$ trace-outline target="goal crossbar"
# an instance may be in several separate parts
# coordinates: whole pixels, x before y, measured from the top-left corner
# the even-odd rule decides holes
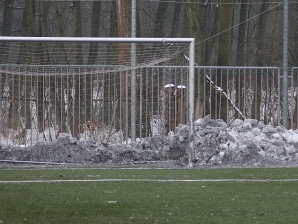
[[[119,38],[113,37],[115,38],[99,37],[26,37],[4,36],[0,36],[0,42],[8,41],[11,42],[103,42],[124,43],[176,43],[189,43],[194,42],[195,38]]]

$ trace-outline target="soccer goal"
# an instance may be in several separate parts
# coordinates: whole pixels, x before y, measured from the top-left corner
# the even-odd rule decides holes
[[[0,103],[1,107],[0,136],[2,143],[24,145],[33,144],[39,141],[52,141],[64,134],[68,134],[78,139],[92,139],[99,142],[119,143],[127,140],[158,135],[165,135],[174,132],[176,125],[190,123],[192,128],[194,109],[194,52],[195,44],[193,38],[95,38],[61,37],[2,37],[0,39]]]

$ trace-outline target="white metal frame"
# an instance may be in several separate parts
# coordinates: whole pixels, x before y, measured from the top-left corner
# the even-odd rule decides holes
[[[194,79],[195,73],[195,38],[120,38],[98,37],[26,37],[4,36],[0,36],[0,42],[51,42],[99,42],[128,43],[189,43],[189,101],[188,99],[189,105],[189,121],[191,129],[190,132],[191,136],[193,133],[194,106],[194,85],[195,77]],[[132,126],[131,124],[132,141],[135,141],[136,138],[135,126],[136,128],[135,121],[136,123],[134,115],[131,119]],[[136,108],[135,101],[131,106],[132,115]],[[132,91],[135,91],[135,88],[132,88]],[[135,77],[132,80],[132,85],[133,83]],[[136,93],[132,92],[132,95]]]

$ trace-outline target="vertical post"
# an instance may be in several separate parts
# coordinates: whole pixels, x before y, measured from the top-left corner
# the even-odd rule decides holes
[[[0,142],[2,145],[2,137],[1,137],[3,133],[1,132],[3,131],[2,128],[2,120],[3,122],[2,117],[2,107],[3,109],[2,104],[2,93],[3,89],[2,87],[3,85],[4,87],[2,78],[3,74],[0,73],[0,120],[1,118],[0,123]]]
[[[194,116],[194,96],[195,91],[194,87],[195,81],[195,39],[194,39],[190,42],[189,49],[189,107],[189,113],[190,133],[190,140],[189,165],[192,166],[195,158],[194,151],[193,137],[194,131],[194,120],[193,122]]]
[[[136,43],[132,43],[131,46],[131,140],[134,141],[136,140],[136,69],[135,71],[136,63]],[[132,0],[131,9],[131,33],[131,37],[134,38],[136,37],[136,0]]]
[[[288,8],[288,0],[284,0],[284,18],[283,37],[283,126],[286,128],[288,128]]]

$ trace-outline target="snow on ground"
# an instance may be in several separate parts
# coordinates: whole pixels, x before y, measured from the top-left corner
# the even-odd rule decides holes
[[[174,167],[187,167],[189,161],[188,156],[191,149],[190,142],[192,142],[195,156],[194,167],[198,168],[203,167],[241,167],[298,166],[298,130],[287,130],[281,126],[274,127],[252,119],[241,120],[237,119],[232,122],[230,126],[221,120],[215,120],[211,119],[207,116],[194,122],[194,134],[190,136],[190,130],[188,125],[179,125],[176,129],[175,133],[167,136],[154,136],[125,144],[99,143],[93,140],[78,140],[73,138],[68,134],[61,134],[59,138],[52,143],[38,142],[34,145],[25,147],[6,145],[1,145],[0,152],[0,166],[8,166],[8,164],[39,163],[61,163],[62,165],[103,166],[126,165]]]

